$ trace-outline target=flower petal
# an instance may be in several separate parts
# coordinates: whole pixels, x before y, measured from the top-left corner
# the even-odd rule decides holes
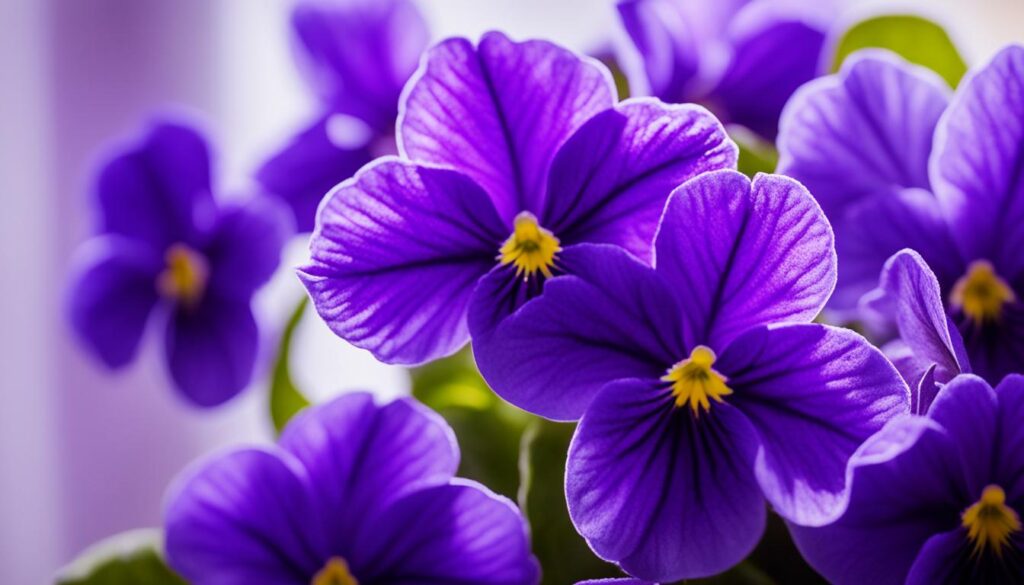
[[[992,480],[992,468],[997,447],[1000,411],[997,396],[992,387],[979,377],[967,374],[956,377],[939,392],[928,412],[928,417],[940,424],[955,444],[967,484],[968,496],[964,501],[968,503],[976,501],[984,489]]]
[[[160,258],[146,247],[119,236],[101,236],[83,244],[72,261],[72,278],[68,295],[68,306],[70,321],[75,332],[88,348],[109,368],[119,368],[130,362],[135,356],[148,319],[158,300],[156,280],[161,268]]]
[[[359,143],[352,145],[340,145],[333,140],[329,129],[333,117],[325,116],[292,138],[286,146],[263,164],[256,174],[256,178],[267,191],[283,199],[291,209],[299,232],[312,231],[318,206],[327,193],[338,184],[354,175],[356,171],[372,159],[368,143]]]
[[[835,524],[813,529],[790,524],[791,533],[801,553],[813,567],[831,582],[841,585],[856,585],[870,583],[899,585],[903,583],[922,546],[933,535],[958,525],[967,490],[952,441],[935,422],[923,417],[905,417],[891,421],[862,446],[850,461],[851,497],[845,513]]]
[[[536,213],[543,194],[549,166],[559,147],[590,117],[614,105],[615,94],[610,75],[602,65],[545,41],[513,42],[498,31],[485,34],[476,48],[466,39],[447,39],[429,50],[405,92],[399,123],[399,151],[413,159],[451,166],[469,175],[489,194],[504,221],[510,226],[515,215],[523,210]]]
[[[540,215],[542,222],[560,238],[563,244],[598,242],[620,245],[647,262],[651,258],[653,235],[666,201],[673,188],[703,172],[725,168],[735,168],[737,150],[719,122],[704,108],[692,105],[667,105],[651,99],[632,99],[595,116],[582,126],[561,148],[552,163],[546,198]]]
[[[446,483],[454,474],[459,461],[458,448],[451,430],[439,416],[411,400],[401,399],[382,406],[375,404],[372,395],[365,393],[345,394],[327,404],[300,413],[285,429],[279,441],[281,448],[295,456],[305,468],[309,478],[316,509],[324,518],[325,538],[341,550],[349,550],[372,532],[378,530],[381,517],[392,504],[404,496],[422,488]]]
[[[506,400],[530,412],[558,420],[578,419],[592,398],[604,384],[621,378],[660,377],[676,362],[686,357],[678,333],[678,309],[672,294],[654,271],[620,248],[608,245],[585,244],[567,248],[561,253],[560,261],[571,267],[570,274],[547,281],[543,294],[506,319],[484,343],[473,343],[476,359],[481,372],[493,389]]]
[[[190,583],[197,585],[241,585],[255,583],[282,585],[308,582],[323,563],[321,556],[325,551],[324,542],[316,540],[316,527],[320,520],[310,505],[306,480],[292,460],[275,451],[252,448],[237,451],[208,461],[202,466],[180,477],[170,491],[165,516],[166,552],[170,566]]]
[[[859,446],[888,420],[909,411],[909,390],[895,369],[878,350],[852,331],[814,324],[754,328],[741,336],[723,352],[715,366],[735,393],[726,399],[750,419],[761,440],[755,471],[767,499],[783,518],[802,525],[819,525],[832,521],[842,512],[847,499],[846,463]]]
[[[756,433],[738,409],[713,404],[711,411],[695,419],[688,408],[675,408],[670,391],[657,381],[629,380],[607,385],[595,398],[576,430],[567,459],[566,492],[572,522],[600,557],[617,562],[631,575],[652,581],[667,582],[716,574],[738,563],[754,548],[764,529],[767,509],[751,469],[757,446]]]
[[[368,567],[368,581],[401,585],[414,585],[424,583],[458,583],[488,585],[532,585],[539,581],[539,567],[531,552],[525,523],[518,509],[508,500],[473,482],[458,479],[456,483],[423,489],[406,496],[394,504],[379,521],[371,535],[357,545],[354,561]]]
[[[996,443],[996,449],[1001,455],[995,459],[1001,463],[997,468],[997,483],[1003,487],[1014,506],[1019,510],[1024,508],[1024,464],[1018,454],[1024,453],[1024,427],[1021,423],[1024,419],[1024,376],[1015,374],[1006,377],[995,389],[999,405],[998,424],[1000,435]]]
[[[466,310],[474,285],[492,266],[506,232],[485,193],[467,177],[455,171],[384,158],[360,171],[354,178],[338,186],[323,202],[311,241],[311,263],[299,271],[319,313],[335,333],[355,345],[369,350],[379,359],[389,363],[416,364],[452,353],[467,342]]]
[[[1024,115],[1024,46],[1012,45],[1003,50],[986,66],[962,81],[955,98],[936,129],[935,149],[931,162],[931,178],[936,195],[954,230],[954,235],[968,259],[984,258],[993,262],[999,274],[1013,282],[1024,275],[1024,256],[1020,252],[1024,245]]]
[[[247,301],[258,288],[269,280],[279,264],[282,249],[292,230],[292,224],[283,205],[270,197],[255,196],[241,202],[233,202],[223,207],[203,252],[210,264],[210,278],[207,288],[220,296]]]
[[[196,406],[211,407],[219,405],[234,397],[245,388],[251,379],[256,360],[259,337],[258,328],[247,299],[243,301],[209,296],[196,307],[178,307],[172,314],[167,326],[165,338],[165,350],[168,368],[175,385]]]
[[[807,190],[790,178],[773,175],[759,175],[752,182],[737,171],[718,171],[701,175],[676,189],[667,205],[656,240],[656,271],[666,279],[683,308],[686,346],[702,344],[721,349],[744,330],[757,325],[785,321],[811,321],[820,311],[836,283],[836,265],[833,238],[828,222]]]
[[[102,168],[96,186],[101,218],[101,231],[148,243],[161,252],[169,245],[176,242],[195,244],[212,217],[213,209],[210,181],[210,159],[207,143],[197,130],[184,125],[166,122],[156,122],[138,143],[117,154]]]
[[[429,41],[429,32],[423,16],[411,0],[359,0],[346,2],[301,2],[293,12],[292,23],[297,39],[305,53],[308,78],[326,104],[336,110],[362,119],[378,132],[391,132],[396,117],[400,92],[418,64],[420,56]]]

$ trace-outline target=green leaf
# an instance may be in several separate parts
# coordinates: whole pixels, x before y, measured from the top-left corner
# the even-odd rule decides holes
[[[289,362],[293,336],[308,304],[308,299],[304,296],[293,312],[283,332],[272,372],[271,384],[269,394],[269,410],[275,429],[279,433],[293,416],[311,403],[296,386],[291,378]]]
[[[564,490],[565,457],[576,425],[568,423],[557,423],[537,418],[524,434],[520,466],[522,481],[519,498],[520,506],[530,523],[534,552],[541,564],[544,585],[563,585],[587,579],[624,576],[616,567],[597,558],[580,535],[575,531],[568,514]]]
[[[410,370],[413,396],[443,416],[455,432],[461,451],[460,476],[476,480],[503,495],[514,499],[519,483],[518,459],[521,437],[526,427],[534,417],[506,403],[493,393],[477,371],[471,352],[467,349],[451,356]]]
[[[60,571],[56,579],[57,585],[136,585],[140,584],[155,585],[186,585],[185,581],[176,575],[162,560],[162,539],[160,531],[153,529],[147,529],[123,533],[100,542],[88,549],[67,567]]]
[[[928,68],[939,74],[952,87],[956,87],[968,68],[956,47],[944,29],[935,22],[917,16],[907,15],[888,15],[873,18],[860,22],[847,31],[838,44],[832,71],[838,71],[843,61],[855,51],[866,48],[881,48],[893,51],[908,61]]]
[[[729,127],[730,135],[739,148],[738,170],[752,179],[756,173],[774,173],[777,166],[778,160],[778,152],[772,144],[764,140],[742,127]]]

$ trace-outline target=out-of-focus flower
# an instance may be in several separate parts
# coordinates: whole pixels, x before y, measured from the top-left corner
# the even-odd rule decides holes
[[[657,585],[647,581],[628,578],[622,578],[618,579],[614,578],[604,579],[588,580],[576,583],[576,585]]]
[[[938,395],[925,417],[917,416],[894,420],[859,449],[850,462],[852,485],[848,506],[840,521],[822,528],[791,527],[796,543],[810,564],[836,584],[925,585],[944,583],[1016,584],[1024,573],[1024,532],[1021,519],[1024,514],[1024,424],[1024,378],[1018,375],[1007,376],[995,390],[983,380],[970,374],[956,377]]]
[[[827,32],[838,12],[840,3],[828,0],[723,0],[712,2],[684,0],[619,0],[618,8],[623,25],[639,55],[640,66],[629,74],[631,86],[670,103],[695,102],[706,104],[723,122],[741,124],[771,141],[776,135],[779,117],[787,100],[799,86],[823,73],[822,54]],[[627,65],[636,59],[627,57],[624,61]]]
[[[803,182],[814,193],[835,227],[842,268],[834,308],[852,310],[865,293],[873,289],[885,260],[904,247],[916,250],[935,273],[948,314],[963,338],[973,370],[992,384],[1024,365],[1024,191],[1024,46],[1011,46],[1001,51],[990,63],[966,77],[953,98],[940,77],[885,52],[867,51],[852,56],[839,74],[810,83],[796,94],[784,111],[779,139],[779,171]]]
[[[302,413],[287,426],[276,448],[245,448],[217,458],[185,475],[172,490],[166,512],[166,552],[171,566],[193,585],[235,583],[258,585],[369,585],[389,583],[455,583],[531,585],[538,581],[539,569],[530,552],[526,526],[515,505],[474,482],[452,478],[460,458],[453,433],[438,415],[406,398],[379,407],[368,393],[349,394]]]
[[[399,124],[399,147],[408,160],[387,157],[361,170],[356,177],[334,189],[321,207],[311,242],[311,263],[299,272],[319,312],[335,333],[387,362],[414,364],[449,354],[466,344],[471,332],[475,343],[482,340],[498,321],[540,292],[546,278],[569,269],[561,257],[582,241],[618,244],[642,258],[649,259],[652,237],[665,201],[672,188],[700,172],[735,166],[736,149],[717,120],[699,105],[668,106],[650,98],[615,103],[609,74],[601,64],[544,41],[514,42],[494,31],[475,45],[464,39],[449,39],[431,49],[405,92]]]
[[[302,0],[293,11],[292,24],[301,54],[301,65],[321,104],[321,111],[315,121],[261,167],[256,176],[267,190],[282,197],[292,208],[299,231],[311,231],[317,207],[327,192],[375,157],[395,152],[394,136],[399,97],[403,86],[415,69],[429,40],[429,32],[421,14],[411,0]]]
[[[796,180],[760,174],[752,182],[737,171],[724,170],[704,174],[682,185],[668,200],[655,243],[656,262],[653,269],[616,247],[590,244],[564,251],[562,261],[574,267],[573,273],[548,280],[544,292],[502,323],[477,359],[485,378],[500,395],[528,411],[560,420],[582,417],[568,453],[566,491],[572,521],[598,555],[618,563],[635,577],[663,582],[715,574],[741,561],[758,542],[766,522],[765,498],[780,515],[796,523],[815,525],[834,520],[845,504],[845,464],[860,444],[892,417],[908,411],[909,392],[895,369],[878,350],[852,331],[809,323],[825,303],[835,283],[836,258],[829,224],[809,193]]]
[[[97,205],[100,218],[99,234],[82,245],[72,264],[74,274],[69,296],[71,324],[85,346],[110,368],[123,367],[133,359],[148,323],[163,336],[168,370],[175,385],[194,405],[215,406],[235,396],[249,382],[257,356],[258,329],[249,304],[256,289],[269,279],[279,262],[280,251],[291,225],[285,209],[272,199],[255,197],[240,201],[219,202],[212,196],[209,151],[205,140],[191,127],[165,122],[155,123],[139,142],[114,155],[102,169],[96,185]]]

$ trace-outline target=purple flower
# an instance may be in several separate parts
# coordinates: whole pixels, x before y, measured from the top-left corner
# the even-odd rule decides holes
[[[530,585],[538,582],[539,570],[530,552],[525,524],[516,506],[476,483],[453,478],[460,457],[453,433],[438,415],[407,398],[380,407],[368,393],[349,394],[300,414],[284,431],[277,447],[241,449],[217,458],[186,474],[171,491],[165,519],[168,563],[192,584],[301,585],[354,585],[436,583]]]
[[[668,201],[655,242],[656,261],[653,269],[615,246],[583,245],[562,254],[574,273],[548,280],[544,292],[502,323],[477,357],[483,375],[498,393],[521,408],[556,420],[582,417],[569,450],[566,487],[571,519],[596,553],[639,578],[662,582],[717,574],[742,560],[754,547],[765,527],[765,498],[781,516],[800,524],[818,525],[833,520],[844,505],[846,461],[856,448],[893,416],[908,411],[908,389],[887,359],[855,332],[809,323],[825,303],[836,281],[832,231],[811,195],[797,182],[781,176],[759,175],[752,182],[737,171],[723,170],[697,176],[677,189]]]
[[[1010,46],[999,53],[989,64],[965,78],[954,97],[938,76],[885,52],[865,51],[848,60],[839,74],[813,82],[797,93],[784,112],[779,140],[779,171],[800,180],[815,194],[835,228],[842,269],[833,308],[851,311],[864,294],[874,289],[881,267],[891,255],[904,248],[915,249],[936,274],[945,308],[962,337],[974,371],[993,384],[1024,363],[1024,164],[1024,46]]]
[[[838,10],[838,2],[811,0],[791,2],[770,2],[747,0],[725,0],[714,2],[679,0],[619,0],[618,8],[623,25],[639,55],[640,67],[629,76],[631,85],[671,103],[698,102],[707,104],[724,122],[742,124],[768,139],[775,138],[780,113],[787,100],[799,86],[822,73],[821,62],[826,33]]]
[[[859,449],[850,462],[851,492],[848,507],[839,522],[819,529],[792,527],[796,543],[810,564],[836,584],[923,585],[946,583],[1020,584],[1024,569],[1024,531],[1021,520],[1024,510],[1024,377],[1011,374],[994,389],[983,380],[970,374],[954,378],[939,394],[925,417],[915,416],[893,420]]]
[[[100,233],[82,245],[73,262],[74,274],[69,296],[71,324],[83,343],[109,368],[120,368],[133,360],[147,324],[159,330],[164,339],[167,366],[174,383],[194,405],[215,406],[235,396],[249,382],[257,356],[258,330],[249,304],[256,289],[270,278],[278,263],[281,248],[290,228],[286,213],[272,200],[255,197],[241,201],[217,202],[212,194],[208,148],[204,139],[190,127],[163,122],[154,123],[139,142],[120,151],[102,167],[96,186]]]
[[[376,156],[394,152],[394,127],[401,89],[415,69],[428,42],[429,32],[421,14],[410,0],[303,0],[293,11],[292,24],[306,77],[320,101],[320,113],[315,121],[258,170],[257,178],[268,191],[282,197],[291,207],[300,231],[310,231],[313,227],[317,206],[327,192]]]
[[[602,65],[544,41],[514,42],[494,31],[475,45],[464,39],[449,39],[431,49],[405,91],[399,123],[399,146],[407,160],[390,157],[376,161],[330,193],[321,206],[311,244],[311,263],[299,272],[319,312],[335,333],[389,363],[415,364],[455,352],[472,336],[479,343],[499,320],[540,291],[545,279],[567,269],[561,257],[583,241],[617,244],[647,259],[658,217],[672,187],[703,171],[735,166],[736,148],[715,118],[697,105],[668,106],[652,99],[628,100],[615,106],[610,75]]]

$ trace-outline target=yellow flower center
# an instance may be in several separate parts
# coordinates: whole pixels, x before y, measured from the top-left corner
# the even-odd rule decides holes
[[[672,393],[675,398],[675,406],[680,409],[688,404],[695,416],[699,416],[701,407],[705,412],[710,411],[712,399],[719,403],[723,402],[722,397],[734,393],[726,384],[727,378],[712,368],[716,358],[715,352],[705,346],[698,346],[692,350],[690,357],[676,364],[661,379],[672,384]]]
[[[991,263],[984,260],[978,260],[971,263],[966,274],[957,281],[951,293],[951,303],[960,308],[973,321],[978,324],[990,321],[997,321],[1001,316],[1004,304],[1015,301],[1016,297],[1012,289],[995,272]]]
[[[208,268],[206,260],[197,252],[185,245],[179,243],[169,247],[165,256],[166,268],[157,278],[157,289],[161,295],[189,306],[195,306],[203,296],[208,278]]]
[[[500,249],[500,254],[499,258],[502,265],[514,264],[516,268],[516,276],[522,275],[527,279],[534,275],[539,271],[547,278],[552,278],[551,269],[554,265],[556,253],[561,251],[560,242],[551,232],[539,226],[536,217],[528,212],[521,212],[515,219],[513,232]]]
[[[999,486],[991,485],[984,489],[980,500],[966,509],[962,515],[962,524],[968,531],[968,536],[974,545],[974,554],[979,555],[987,551],[995,552],[997,556],[1001,556],[1003,550],[1008,543],[1012,534],[1022,529],[1021,521],[1015,511],[1005,504],[1005,493]]]
[[[311,585],[358,585],[358,582],[350,572],[346,561],[339,557],[333,557],[327,563],[322,570],[317,573],[313,578]]]

